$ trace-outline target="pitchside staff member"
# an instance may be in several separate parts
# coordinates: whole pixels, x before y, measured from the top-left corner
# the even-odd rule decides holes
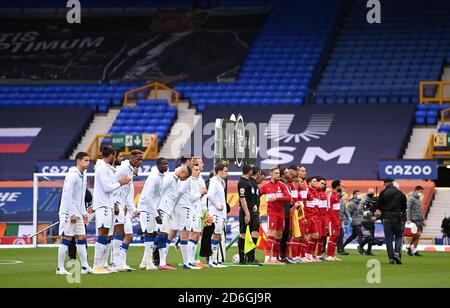
[[[409,193],[407,203],[407,221],[412,222],[417,225],[418,229],[418,233],[411,239],[410,245],[407,250],[409,256],[416,256],[420,257],[422,256],[417,250],[418,245],[423,231],[423,229],[426,225],[425,224],[423,213],[422,204],[421,198],[423,195],[424,188],[418,185],[413,192]]]
[[[256,203],[256,191],[250,180],[253,174],[253,167],[250,165],[244,165],[242,169],[243,175],[240,180],[238,184],[239,197],[240,205],[240,227],[239,250],[240,264],[246,264],[255,262],[249,259],[245,254],[245,241],[247,226],[251,227],[250,228],[250,232],[258,232],[260,223],[258,211]]]
[[[403,241],[403,237],[405,222],[405,215],[407,208],[407,201],[405,195],[397,188],[396,188],[392,179],[384,180],[386,189],[381,192],[378,201],[376,215],[382,217],[383,221],[385,235],[387,246],[387,250],[390,264],[402,264],[401,256]],[[395,239],[395,249],[394,251],[393,242]]]
[[[255,222],[255,231],[251,231],[252,240],[256,246],[259,236],[259,229],[261,221],[260,216],[260,203],[261,205],[259,185],[263,183],[265,179],[265,175],[264,171],[259,168],[260,167],[253,167],[252,176],[250,179],[250,183],[251,183],[254,189],[255,193],[254,197],[255,199],[255,207],[253,208],[252,217],[251,217]],[[255,265],[263,266],[255,257],[256,249],[254,249],[247,254],[249,263]],[[256,225],[256,221],[258,222]]]

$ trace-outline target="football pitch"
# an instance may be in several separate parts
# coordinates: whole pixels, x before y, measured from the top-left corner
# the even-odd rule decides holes
[[[83,275],[79,284],[69,284],[65,277],[55,275],[57,252],[56,248],[41,248],[37,249],[0,249],[0,288],[16,287],[23,288],[33,287],[42,288],[91,288],[106,287],[119,288],[123,287],[154,288],[274,288],[282,287],[289,288],[323,288],[346,287],[366,288],[379,287],[448,287],[450,283],[450,255],[446,253],[424,253],[424,257],[412,257],[404,256],[404,265],[388,265],[384,251],[376,251],[376,257],[361,256],[355,251],[350,251],[350,256],[342,257],[343,262],[326,262],[311,264],[288,265],[282,266],[277,265],[258,267],[231,267],[224,269],[206,269],[198,271],[187,271],[179,268],[175,272],[160,271],[152,272],[138,271],[131,273],[117,273],[103,276]],[[374,259],[379,260],[381,264],[379,275],[381,283],[369,283],[367,279],[368,274],[374,267],[368,267],[368,261]],[[142,257],[144,247],[131,247],[128,260],[130,265],[137,267]],[[174,248],[170,250],[169,261],[173,266],[181,261],[181,253]],[[229,258],[237,251],[233,249],[227,253]],[[93,257],[93,249],[89,248],[89,254]],[[264,259],[261,252],[258,259]]]

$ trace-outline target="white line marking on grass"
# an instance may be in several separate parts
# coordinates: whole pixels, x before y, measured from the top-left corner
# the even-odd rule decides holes
[[[16,265],[25,263],[23,261],[11,260],[0,260],[0,265]]]

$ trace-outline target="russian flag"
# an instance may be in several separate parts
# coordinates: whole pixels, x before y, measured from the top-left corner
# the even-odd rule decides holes
[[[40,132],[42,128],[0,128],[0,153],[5,154],[19,154],[26,153],[31,145],[34,139]]]

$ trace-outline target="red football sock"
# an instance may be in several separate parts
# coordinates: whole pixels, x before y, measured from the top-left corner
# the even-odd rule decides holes
[[[294,242],[294,247],[293,256],[291,257],[296,258],[300,257],[300,244],[298,239],[295,239]]]
[[[293,244],[292,240],[288,240],[286,250],[285,257],[287,258],[291,258],[292,253],[293,255],[294,246],[294,242]]]
[[[307,250],[307,242],[305,240],[301,240],[300,247],[300,257],[303,258],[305,257]]]
[[[280,243],[278,239],[277,241],[275,238],[273,245],[272,251],[273,251],[272,257],[277,258],[278,258],[279,251],[280,247]]]
[[[315,241],[308,241],[308,245],[307,250],[310,255],[314,256],[315,253],[316,243]]]
[[[323,252],[323,240],[322,238],[318,240],[317,243],[317,255],[318,257],[322,256]]]
[[[327,252],[327,256],[335,257],[333,256],[335,256],[336,244],[334,242],[330,241],[328,243]]]
[[[268,240],[266,244],[266,254],[264,255],[268,256],[271,256],[272,251],[274,243],[274,237],[269,235]]]

